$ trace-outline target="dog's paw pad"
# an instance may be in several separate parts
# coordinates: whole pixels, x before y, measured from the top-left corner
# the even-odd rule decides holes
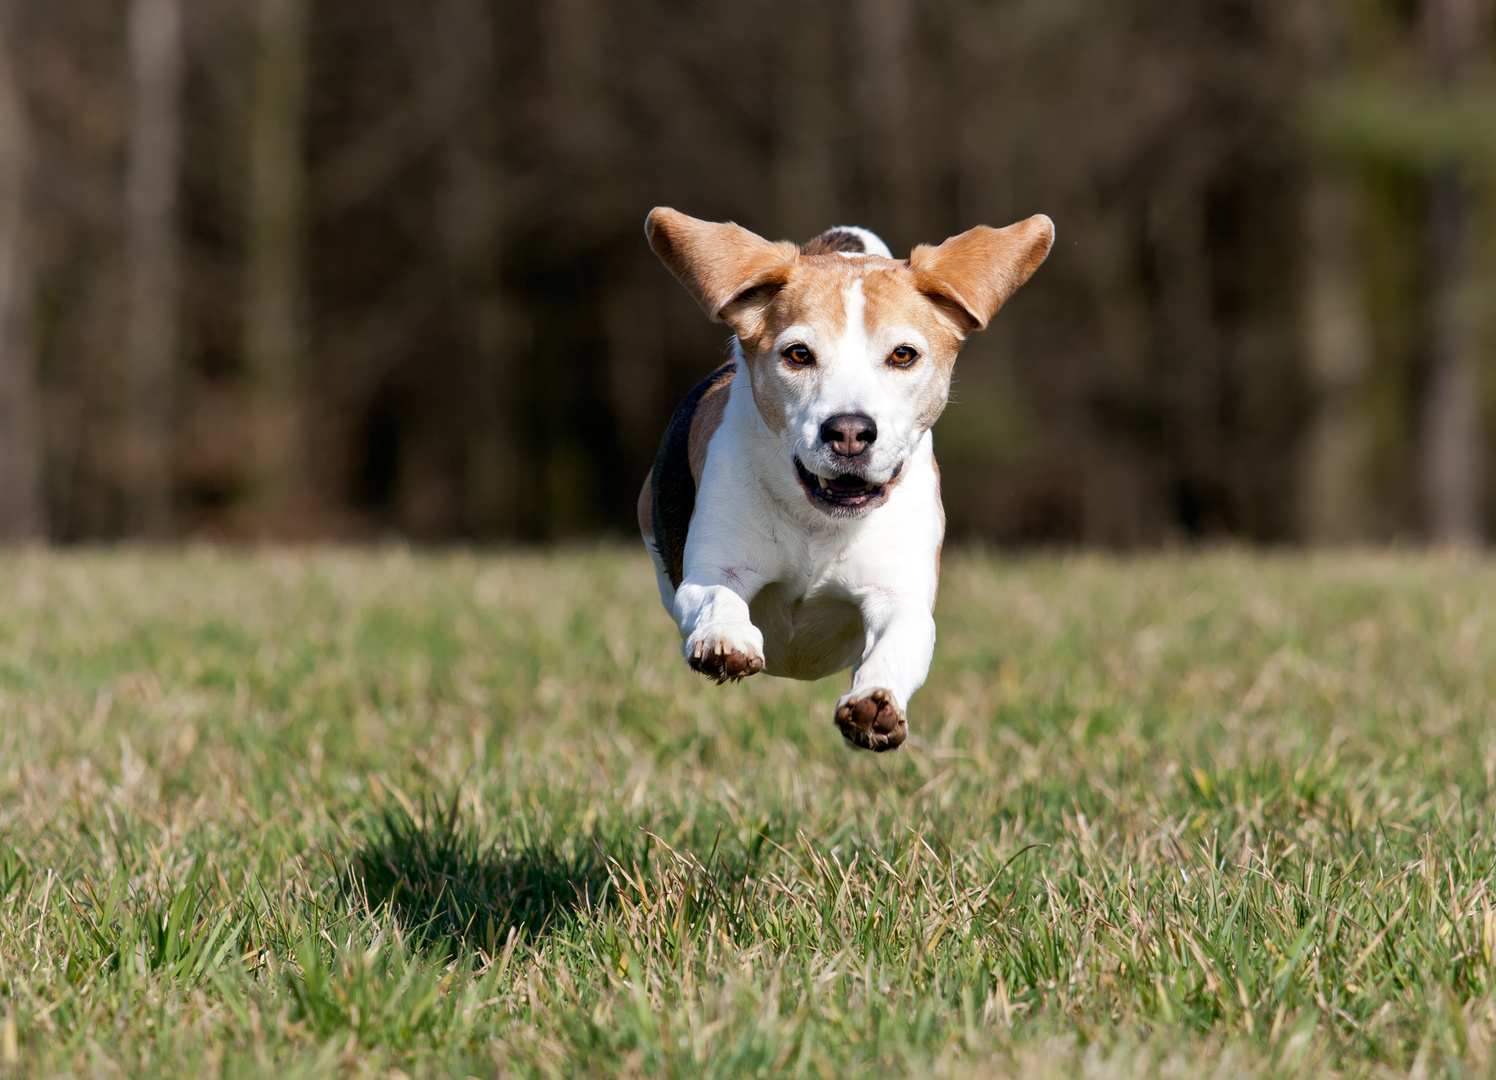
[[[737,681],[762,671],[764,664],[762,656],[754,652],[725,643],[720,639],[713,643],[698,642],[687,656],[690,667],[721,684],[731,681]]]
[[[881,752],[896,749],[907,739],[907,724],[904,714],[889,691],[877,689],[861,694],[848,695],[837,708],[835,722],[843,737],[855,747]]]

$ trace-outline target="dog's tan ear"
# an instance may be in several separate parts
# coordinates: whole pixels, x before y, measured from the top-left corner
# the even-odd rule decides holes
[[[919,289],[962,324],[966,332],[985,328],[998,309],[1033,273],[1046,258],[1056,234],[1051,219],[1041,214],[999,229],[981,225],[950,238],[938,246],[917,245],[908,260],[916,275]]]
[[[713,320],[724,320],[724,310],[748,293],[785,283],[799,247],[789,241],[771,242],[733,223],[716,223],[699,220],[667,207],[656,207],[647,217],[645,231],[652,249]]]

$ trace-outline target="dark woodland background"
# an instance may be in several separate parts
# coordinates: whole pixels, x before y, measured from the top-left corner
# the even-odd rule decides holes
[[[417,540],[534,541],[632,531],[634,497],[674,403],[720,359],[726,331],[707,322],[646,248],[642,219],[656,203],[800,240],[835,222],[870,226],[895,249],[1044,211],[1058,223],[1054,255],[960,360],[954,401],[936,430],[953,538],[1130,547],[1228,536],[1250,541],[1478,543],[1496,529],[1496,40],[1487,0],[740,0],[0,0],[0,535],[13,539],[410,537]]]

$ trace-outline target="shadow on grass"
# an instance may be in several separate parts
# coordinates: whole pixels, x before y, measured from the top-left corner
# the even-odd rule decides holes
[[[372,912],[385,910],[396,917],[405,931],[429,947],[481,950],[494,957],[505,947],[512,929],[528,939],[553,930],[578,912],[611,903],[609,860],[632,855],[594,837],[578,837],[571,846],[532,842],[520,848],[503,848],[483,843],[475,826],[461,818],[456,797],[448,807],[423,808],[418,819],[400,808],[386,808],[369,828],[349,858],[341,883],[351,902]]]

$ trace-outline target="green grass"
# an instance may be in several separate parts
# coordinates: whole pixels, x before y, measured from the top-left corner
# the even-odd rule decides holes
[[[642,555],[605,549],[538,555],[28,553],[0,558],[0,1075],[889,1076],[1479,1075],[1489,1072],[1496,1038],[1496,839],[1496,626],[1496,563],[1404,555],[1010,559],[960,554],[946,558],[936,661],[903,752],[875,757],[845,749],[830,720],[840,681],[806,685],[761,677],[721,690],[686,670]]]

